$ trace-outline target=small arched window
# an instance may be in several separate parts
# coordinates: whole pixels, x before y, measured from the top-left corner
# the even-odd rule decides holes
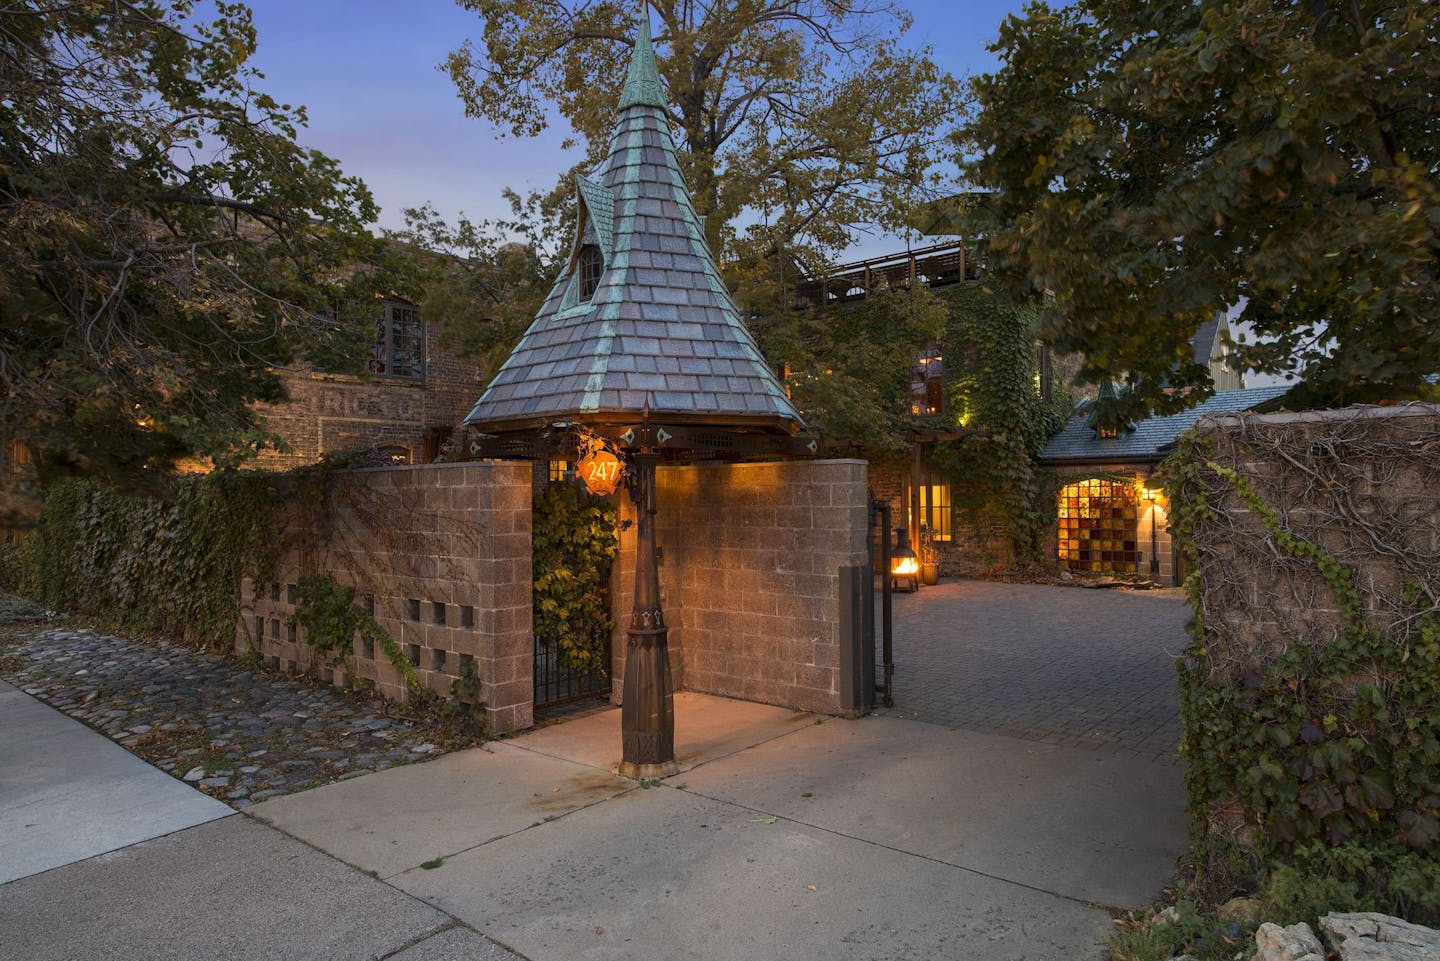
[[[597,290],[604,267],[604,261],[598,246],[591,244],[585,244],[580,249],[578,256],[578,300],[589,301]]]

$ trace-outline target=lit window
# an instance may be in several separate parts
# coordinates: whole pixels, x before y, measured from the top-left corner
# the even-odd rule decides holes
[[[411,305],[386,301],[383,307],[383,313],[376,323],[376,337],[368,369],[373,373],[396,377],[419,378],[424,375],[423,354],[424,330],[417,309]]]
[[[1097,434],[1100,439],[1114,439],[1118,437],[1118,427],[1112,425],[1108,426],[1101,426],[1097,427]]]
[[[1070,570],[1092,572],[1135,573],[1139,562],[1137,492],[1133,479],[1093,478],[1066,485],[1060,492],[1058,499],[1058,557]]]
[[[574,476],[572,469],[568,461],[560,460],[549,460],[548,478],[549,482],[554,483],[564,482]]]
[[[581,246],[578,257],[578,298],[582,301],[589,301],[598,288],[601,276],[604,270],[604,262],[598,246],[591,244]]]
[[[926,464],[907,492],[907,516],[911,529],[922,532],[924,537],[935,542],[949,542],[953,541],[952,524],[952,491],[950,481],[936,470]],[[913,513],[916,505],[919,509],[918,518]]]
[[[937,542],[949,542],[953,540],[952,521],[951,487],[949,483],[938,483],[919,486],[922,530],[928,533],[931,539]]]
[[[929,345],[921,354],[912,368],[911,379],[912,414],[919,416],[932,416],[943,413],[943,380],[944,374],[943,357],[937,345]]]

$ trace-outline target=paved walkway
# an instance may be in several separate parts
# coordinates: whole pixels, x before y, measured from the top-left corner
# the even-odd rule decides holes
[[[1048,744],[885,717],[846,721],[692,694],[677,695],[677,750],[685,769],[673,779],[637,784],[612,773],[619,751],[619,710],[603,711],[522,736],[263,802],[238,814],[0,885],[0,959],[190,958],[433,961],[615,959],[850,961],[1099,961],[1110,925],[1107,907],[1135,907],[1158,895],[1186,841],[1179,767],[1115,750]]]
[[[894,596],[895,714],[955,728],[991,732],[1050,744],[1106,746],[1153,758],[1174,758],[1179,740],[1178,704],[1174,660],[1185,643],[1190,610],[1177,591],[1145,592],[957,581]]]
[[[236,814],[18,690],[0,692],[0,878],[0,961],[123,957],[431,961],[570,961],[574,959],[929,961],[1100,961],[1111,909],[1141,906],[1160,893],[1186,843],[1182,770],[1173,757],[1174,701],[1171,658],[1183,638],[1184,606],[1173,597],[960,582],[897,599],[897,709],[853,722],[683,692],[676,697],[678,776],[641,785],[618,777],[619,711],[603,710],[513,738],[263,801]],[[138,646],[122,656],[49,647],[43,670],[29,654],[24,681],[139,752],[169,722],[95,702],[160,696],[170,688],[126,693],[127,664],[146,655]],[[212,704],[223,730],[196,716],[211,746],[246,728],[225,712],[264,692],[259,681]],[[107,757],[129,773],[108,775],[93,762],[65,763],[37,753],[62,728],[66,758]],[[303,707],[265,719],[287,732],[321,732]],[[221,681],[202,669],[176,681],[203,702]],[[122,672],[77,698],[71,686],[97,667]],[[145,783],[140,804],[110,786]],[[51,636],[45,644],[101,641]]]
[[[233,814],[229,807],[179,783],[107,739],[0,681],[0,884]]]

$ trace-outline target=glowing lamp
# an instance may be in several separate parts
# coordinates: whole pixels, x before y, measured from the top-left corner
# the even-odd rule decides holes
[[[919,580],[919,559],[914,549],[910,546],[907,529],[899,526],[896,530],[897,544],[892,553],[890,573],[894,589],[912,592],[918,590]]]

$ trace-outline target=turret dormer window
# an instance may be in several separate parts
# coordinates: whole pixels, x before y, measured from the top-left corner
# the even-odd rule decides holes
[[[577,260],[578,284],[578,299],[583,302],[591,299],[598,288],[601,276],[604,270],[604,261],[598,245],[593,244],[583,244],[580,249]]]

